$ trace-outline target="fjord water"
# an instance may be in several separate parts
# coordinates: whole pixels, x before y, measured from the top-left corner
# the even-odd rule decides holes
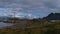
[[[8,26],[12,26],[14,24],[8,23],[0,22],[0,28]]]

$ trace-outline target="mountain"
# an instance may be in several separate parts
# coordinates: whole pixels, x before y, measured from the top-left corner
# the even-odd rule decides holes
[[[0,20],[8,19],[12,17],[6,16],[0,16]]]
[[[60,13],[52,13],[50,14],[46,17],[42,18],[44,19],[53,20],[60,20]]]

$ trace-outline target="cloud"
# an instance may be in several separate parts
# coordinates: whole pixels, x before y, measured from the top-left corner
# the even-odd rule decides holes
[[[0,0],[0,7],[3,8],[21,8],[25,10],[23,11],[28,10],[42,10],[40,9],[45,10],[49,10],[46,8],[49,8],[45,5],[47,4],[48,5],[47,3],[50,1],[46,0],[45,1],[43,0]],[[45,3],[44,4],[44,2],[45,2]],[[50,3],[51,5],[51,2]]]
[[[46,16],[48,14],[52,12],[57,12],[60,13],[60,0],[0,0],[0,8],[2,9],[0,11],[6,12],[7,11],[7,15],[9,11],[11,14],[14,14],[10,12],[13,12],[15,11],[19,13],[19,12],[22,12],[23,15],[25,12],[27,14],[29,13],[30,14],[34,15],[34,13],[35,13],[35,16],[42,15],[40,17],[42,16],[43,17],[43,16]],[[40,13],[40,14],[37,14],[37,13]],[[36,13],[35,12],[36,12]],[[47,13],[47,14],[46,14]]]

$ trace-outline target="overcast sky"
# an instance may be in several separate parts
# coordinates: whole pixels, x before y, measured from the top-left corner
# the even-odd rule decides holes
[[[16,17],[22,17],[26,16],[30,18],[36,18],[41,17],[41,18],[46,16],[52,12],[56,13],[54,12],[60,13],[60,0],[0,0],[0,16],[5,16],[14,15],[13,12],[16,12]]]

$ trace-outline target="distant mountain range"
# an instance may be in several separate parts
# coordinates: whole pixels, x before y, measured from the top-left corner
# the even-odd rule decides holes
[[[0,20],[8,19],[12,17],[6,16],[0,16]]]
[[[60,13],[52,13],[47,16],[42,19],[54,20],[60,20]]]
[[[49,15],[43,18],[43,19],[54,20],[60,20],[60,13],[50,13]],[[9,19],[14,17],[8,16],[0,16],[0,20]],[[25,18],[21,18],[19,19],[23,19]]]

